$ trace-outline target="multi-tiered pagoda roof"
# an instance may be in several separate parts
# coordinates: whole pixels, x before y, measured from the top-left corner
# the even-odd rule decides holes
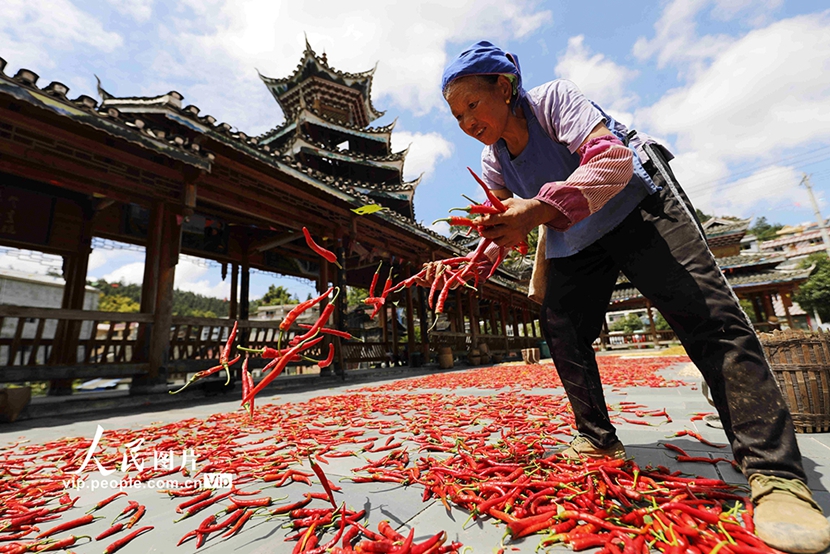
[[[414,218],[413,194],[421,178],[408,182],[403,181],[403,167],[407,151],[391,152],[391,133],[395,123],[380,127],[369,127],[370,123],[384,114],[372,106],[371,91],[374,69],[355,74],[342,72],[329,66],[326,55],[318,56],[306,40],[306,48],[299,64],[292,74],[284,78],[260,77],[284,112],[284,123],[258,137],[260,143],[319,172],[344,181],[355,191],[368,196],[380,204],[406,217]]]

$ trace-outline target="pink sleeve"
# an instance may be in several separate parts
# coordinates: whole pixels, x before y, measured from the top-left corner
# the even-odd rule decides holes
[[[568,219],[566,223],[548,224],[557,231],[565,231],[574,224],[599,211],[607,202],[627,185],[633,175],[632,152],[615,137],[610,134],[589,140],[579,148],[581,164],[564,182],[551,182],[543,186],[535,198],[556,208]]]

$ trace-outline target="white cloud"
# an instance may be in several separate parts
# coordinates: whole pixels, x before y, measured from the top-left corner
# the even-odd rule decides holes
[[[221,281],[218,275],[197,258],[182,255],[179,259],[179,263],[176,267],[174,289],[191,292],[214,298],[227,298],[230,294],[230,280]]]
[[[699,189],[709,208],[718,206],[717,190],[704,191],[705,183],[720,179],[724,190],[744,190],[745,195],[729,193],[730,202],[734,207],[754,205],[760,193],[780,197],[779,191],[792,192],[792,178],[781,179],[777,187],[769,185],[762,172],[735,184],[724,180],[737,163],[760,169],[771,165],[785,157],[830,141],[830,113],[825,107],[830,104],[830,14],[826,12],[782,20],[733,40],[726,46],[684,86],[670,91],[653,105],[635,112],[638,125],[656,134],[672,137],[677,152],[681,153],[675,165],[679,179],[689,189],[694,202],[701,203],[694,190]],[[759,188],[746,186],[752,178]]]
[[[630,111],[637,101],[637,95],[626,91],[627,84],[638,75],[637,71],[617,64],[600,53],[593,53],[584,43],[584,34],[569,38],[566,52],[559,57],[555,70],[557,76],[574,82],[587,97],[601,105],[608,113],[626,125],[630,125],[633,117]]]
[[[437,233],[446,237],[450,237],[450,227],[447,221],[440,221],[435,223],[428,226],[428,228]]]
[[[136,284],[141,285],[143,281],[144,267],[144,261],[139,262],[134,262],[125,264],[100,277],[108,282],[120,282],[126,284]]]
[[[446,158],[450,157],[455,146],[437,132],[425,133],[412,133],[404,131],[392,131],[392,150],[396,152],[409,148],[404,165],[405,180],[413,180],[423,173],[426,180],[433,172],[437,163]]]
[[[312,10],[303,2],[281,2],[273,0],[215,1],[208,8],[192,0],[186,3],[199,17],[195,20],[176,17],[164,37],[178,52],[159,54],[155,65],[161,76],[189,77],[197,82],[185,92],[203,108],[237,124],[248,133],[261,132],[280,120],[280,111],[257,77],[254,66],[267,76],[280,77],[290,75],[301,57],[304,31],[316,52],[327,52],[330,65],[345,72],[365,71],[379,63],[373,82],[373,96],[378,109],[409,110],[418,116],[443,105],[438,84],[448,57],[448,43],[465,43],[486,35],[496,42],[523,38],[551,20],[550,12],[539,9],[533,0],[467,0],[450,3],[420,2],[381,4],[364,0],[346,3],[333,0],[318,1]]]
[[[124,249],[111,249],[94,247],[90,256],[88,266],[88,275],[94,275],[98,269],[104,269],[108,266],[119,265],[129,263],[139,263],[143,266],[145,254],[134,250]],[[140,274],[143,275],[143,268]]]
[[[656,56],[658,68],[663,68],[669,64],[681,64],[681,72],[694,74],[703,63],[715,56],[732,41],[731,37],[723,35],[698,37],[696,19],[703,8],[709,4],[709,0],[674,0],[665,7],[663,14],[654,26],[656,32],[655,37],[650,40],[640,36],[633,48],[633,54],[642,61]]]
[[[33,2],[26,0],[4,0],[0,5],[0,44],[3,48],[3,56],[17,65],[33,68],[46,68],[54,66],[54,52],[72,50],[78,45],[88,46],[103,52],[110,52],[124,44],[119,34],[105,30],[102,22],[75,6],[68,0],[51,0],[47,2]]]
[[[132,18],[137,22],[145,22],[151,18],[153,11],[153,6],[154,0],[108,0],[109,3],[119,12]]]

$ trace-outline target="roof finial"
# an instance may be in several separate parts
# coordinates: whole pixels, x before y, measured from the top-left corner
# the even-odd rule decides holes
[[[324,64],[328,65],[327,62],[327,55],[325,51],[326,50],[324,50],[321,56],[321,59]]]
[[[97,82],[97,91],[102,101],[102,102],[111,98],[113,98],[113,96],[107,92],[102,88],[101,80],[98,76],[94,74]]]

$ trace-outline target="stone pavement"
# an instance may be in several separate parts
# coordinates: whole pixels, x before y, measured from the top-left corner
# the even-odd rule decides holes
[[[414,525],[416,542],[442,530],[447,531],[450,540],[461,541],[470,553],[496,553],[506,529],[489,519],[468,522],[469,512],[455,508],[448,512],[438,500],[422,501],[423,487],[378,483],[358,484],[339,479],[351,475],[351,469],[367,463],[362,457],[331,458],[324,468],[330,479],[342,487],[336,498],[357,509],[366,508],[372,529],[383,519],[387,519],[404,534]],[[659,464],[691,474],[722,479],[730,483],[746,485],[745,479],[728,464],[677,463],[669,451],[661,446],[667,436],[684,429],[694,429],[710,441],[725,444],[724,432],[689,420],[691,413],[713,411],[699,390],[699,379],[677,365],[663,371],[664,377],[680,379],[692,385],[673,388],[630,387],[619,390],[606,389],[607,402],[612,405],[622,401],[635,402],[656,409],[666,408],[674,421],[655,428],[625,423],[619,425],[619,435],[629,454],[641,466]],[[214,414],[239,410],[238,398],[226,402],[122,416],[112,415],[93,420],[73,421],[51,421],[39,427],[35,421],[0,426],[0,448],[17,440],[21,436],[36,444],[68,436],[93,437],[98,424],[105,429],[140,428],[154,422],[175,422],[188,418],[205,418]],[[177,540],[204,518],[202,514],[180,523],[174,523],[173,503],[164,495],[149,489],[132,489],[129,498],[147,506],[147,514],[139,525],[154,525],[154,531],[138,538],[121,551],[127,554],[153,552],[190,552],[196,549],[192,541],[175,548]],[[262,518],[251,521],[239,535],[226,540],[211,540],[199,550],[207,552],[270,553],[291,552],[294,544],[282,540],[290,532],[280,527],[281,521]],[[814,495],[826,512],[830,514],[830,434],[801,434],[798,439]],[[360,393],[347,391],[354,383],[322,390],[288,393],[266,400],[270,402],[298,404],[319,396]],[[710,447],[684,437],[670,440],[693,455],[731,458],[730,450]],[[79,499],[73,518],[115,491],[78,489]],[[289,495],[280,504],[298,500],[310,489],[306,484],[294,483],[289,486],[263,492],[272,496]],[[515,542],[505,541],[506,552],[533,553],[541,536],[532,536]],[[392,394],[428,392],[462,395],[496,395],[499,390],[459,389],[448,391],[420,389]],[[96,535],[109,526],[111,517],[79,530],[78,534]],[[108,541],[80,545],[73,550],[79,554],[102,551]],[[523,392],[534,394],[562,394],[563,390],[538,388]],[[548,552],[570,552],[569,547],[555,546]],[[376,453],[365,458],[376,459],[386,453]]]

